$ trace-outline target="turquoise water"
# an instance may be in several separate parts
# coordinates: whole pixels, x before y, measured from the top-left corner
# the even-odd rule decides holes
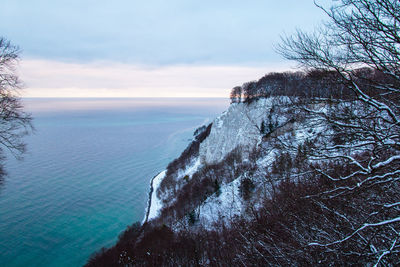
[[[141,221],[146,207],[150,179],[165,167],[169,162],[180,154],[188,143],[195,128],[211,120],[226,108],[228,104],[227,99],[25,99],[26,107],[33,114],[36,133],[25,139],[28,145],[28,152],[22,162],[9,157],[5,165],[8,175],[0,189],[0,266],[82,266],[91,254],[104,246],[111,246],[116,241],[118,234],[135,221]]]

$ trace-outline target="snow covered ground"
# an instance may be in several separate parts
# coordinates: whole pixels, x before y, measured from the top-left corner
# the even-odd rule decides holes
[[[230,183],[222,185],[220,189],[220,195],[214,194],[207,199],[200,208],[199,217],[201,224],[205,227],[211,228],[213,223],[217,222],[221,220],[228,222],[229,220],[224,219],[231,219],[235,216],[241,214],[242,208],[242,202],[240,197],[239,192],[240,179],[236,179]]]
[[[190,177],[189,178],[198,170],[201,165],[200,159],[198,158],[192,162],[195,162],[184,170],[185,171],[179,172],[179,177],[176,179],[178,180],[186,176]]]

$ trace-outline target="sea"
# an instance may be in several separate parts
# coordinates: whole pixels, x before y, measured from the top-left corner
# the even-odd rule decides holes
[[[27,145],[27,151],[21,161],[9,154],[3,162],[7,173],[0,185],[0,266],[10,267],[19,266],[83,266],[92,254],[103,247],[109,247],[116,243],[119,234],[129,225],[137,221],[142,221],[146,208],[150,183],[151,179],[166,167],[170,161],[179,156],[193,138],[193,133],[196,128],[209,123],[229,106],[229,100],[222,98],[96,98],[37,98],[23,100],[25,110],[32,114],[35,131],[24,139]]]

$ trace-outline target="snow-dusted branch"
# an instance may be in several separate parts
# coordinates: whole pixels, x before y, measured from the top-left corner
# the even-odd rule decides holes
[[[382,221],[375,223],[367,223],[362,226],[356,230],[351,234],[347,236],[342,239],[329,243],[325,244],[314,242],[307,244],[310,246],[322,246],[322,247],[326,246],[330,246],[347,241],[359,232],[360,232],[367,228],[375,227],[380,226],[384,226],[386,225],[400,222],[400,217],[398,217],[391,219]]]

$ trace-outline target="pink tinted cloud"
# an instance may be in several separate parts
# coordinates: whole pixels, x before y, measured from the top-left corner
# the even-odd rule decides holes
[[[25,82],[25,88],[22,93],[22,97],[227,97],[231,88],[245,82],[258,79],[268,72],[273,71],[280,71],[289,69],[288,65],[282,65],[277,67],[261,66],[246,67],[240,66],[213,66],[191,65],[180,65],[161,67],[153,67],[107,62],[88,63],[82,64],[30,59],[21,61],[19,69],[21,79]]]

